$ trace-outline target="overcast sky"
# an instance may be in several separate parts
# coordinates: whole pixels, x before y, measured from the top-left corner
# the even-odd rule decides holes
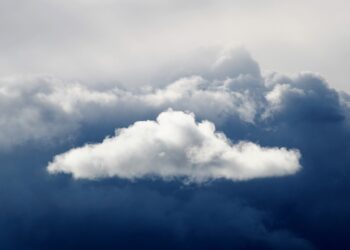
[[[332,86],[338,89],[350,90],[347,79],[350,51],[350,17],[348,13],[350,2],[343,0],[306,1],[296,0],[274,1],[212,0],[164,1],[157,0],[143,1],[109,0],[54,0],[50,1],[38,0],[2,0],[0,4],[0,75],[44,74],[63,78],[90,81],[120,81],[126,84],[144,84],[161,78],[171,73],[167,68],[176,61],[184,62],[185,68],[189,55],[199,53],[215,48],[245,47],[260,64],[263,71],[277,71],[285,73],[296,73],[300,71],[310,71],[317,72],[324,76]]]

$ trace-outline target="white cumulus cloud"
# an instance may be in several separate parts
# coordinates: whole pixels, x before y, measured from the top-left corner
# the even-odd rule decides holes
[[[301,167],[299,161],[301,156],[298,150],[282,148],[270,148],[262,147],[254,143],[244,141],[234,144],[222,133],[216,132],[214,124],[208,121],[196,122],[194,114],[177,111],[169,110],[159,114],[156,121],[139,121],[126,128],[118,129],[113,137],[107,137],[101,143],[85,145],[54,157],[53,161],[49,163],[47,170],[51,173],[63,173],[72,174],[74,178],[97,179],[101,178],[114,177],[129,179],[135,179],[149,177],[158,177],[166,180],[176,178],[181,178],[189,182],[201,183],[210,180],[221,178],[232,180],[244,180],[262,177],[290,175],[298,171]]]

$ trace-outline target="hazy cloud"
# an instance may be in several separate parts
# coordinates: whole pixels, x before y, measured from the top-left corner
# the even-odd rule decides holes
[[[128,84],[139,85],[152,82],[156,79],[172,74],[174,65],[178,69],[198,66],[203,62],[183,59],[192,51],[198,48],[244,46],[248,48],[265,69],[291,73],[307,70],[321,72],[337,87],[348,89],[346,73],[348,62],[350,33],[345,24],[349,23],[349,2],[342,0],[307,1],[291,0],[280,2],[273,0],[259,1],[255,0],[247,1],[210,0],[166,1],[153,0],[144,2],[119,0],[93,0],[51,1],[35,0],[25,1],[2,0],[0,5],[0,28],[1,32],[0,51],[0,76],[45,73],[63,78],[87,81],[105,81],[118,79]],[[290,13],[298,13],[297,19]]]

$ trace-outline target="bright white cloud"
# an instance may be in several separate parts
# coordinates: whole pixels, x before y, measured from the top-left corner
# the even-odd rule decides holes
[[[221,178],[232,180],[244,180],[263,177],[288,175],[294,173],[300,169],[299,159],[301,154],[296,150],[289,150],[285,148],[265,148],[251,142],[241,142],[234,144],[223,134],[215,131],[215,125],[208,121],[196,122],[193,114],[169,110],[160,114],[155,121],[139,121],[126,128],[116,130],[116,134],[112,137],[107,137],[103,142],[95,144],[88,144],[82,147],[73,149],[65,153],[56,156],[47,168],[50,173],[64,173],[71,174],[76,178],[96,179],[110,177],[116,177],[128,179],[135,179],[149,177],[157,177],[165,179],[183,178],[187,181],[200,183],[209,180]]]

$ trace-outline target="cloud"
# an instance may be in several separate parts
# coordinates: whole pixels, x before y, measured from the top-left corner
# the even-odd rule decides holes
[[[298,119],[308,120],[321,119],[342,119],[343,115],[339,113],[338,105],[346,106],[346,101],[339,102],[338,92],[329,89],[326,82],[320,76],[310,73],[303,73],[293,76],[287,76],[274,73],[262,76],[258,65],[243,48],[231,51],[224,51],[211,58],[212,62],[205,67],[188,70],[188,75],[184,75],[169,83],[158,84],[139,87],[126,87],[116,83],[96,84],[61,80],[53,77],[43,76],[23,76],[0,78],[0,111],[2,115],[0,119],[0,151],[11,150],[17,146],[32,143],[43,145],[47,144],[56,145],[74,141],[80,136],[87,136],[86,128],[94,129],[103,135],[115,128],[127,126],[139,120],[153,119],[161,112],[170,108],[177,110],[193,112],[199,119],[206,119],[211,121],[221,128],[230,123],[234,124],[245,123],[256,126],[265,121],[284,117],[289,120]],[[107,131],[103,131],[103,127],[108,127]],[[303,113],[298,106],[303,106]],[[322,109],[314,108],[322,105]],[[323,108],[330,110],[323,112]]]
[[[58,106],[41,100],[41,96],[51,92],[51,86],[45,79],[19,78],[6,78],[0,80],[0,132],[0,150],[10,149],[14,146],[19,145],[25,142],[34,141],[48,141],[58,135],[66,135],[66,131],[76,131],[77,127],[76,123],[72,122],[66,112]]]
[[[261,80],[259,67],[245,50],[238,49],[234,51],[226,51],[225,54],[217,55],[218,59],[213,58],[213,62],[202,69],[194,69],[188,72],[191,75],[184,75],[170,83],[159,86],[146,86],[135,88],[126,88],[116,83],[96,84],[91,84],[73,81],[67,81],[47,76],[22,76],[4,77],[0,79],[0,111],[2,115],[0,121],[0,150],[8,149],[31,142],[46,142],[55,143],[76,137],[82,127],[91,124],[95,124],[102,119],[107,119],[111,126],[127,125],[140,119],[145,118],[144,114],[156,114],[169,108],[194,112],[201,118],[212,120],[217,123],[223,122],[229,117],[234,117],[252,123],[255,119],[257,104],[249,89],[258,86]],[[237,89],[231,88],[233,84],[238,85],[247,85],[243,88]],[[191,74],[201,73],[205,76]]]
[[[13,145],[12,150],[0,151],[0,246],[5,249],[70,249],[74,248],[137,249],[143,248],[204,249],[208,248],[227,249],[313,249],[333,249],[335,245],[340,249],[348,249],[349,240],[344,233],[350,230],[350,204],[347,195],[350,191],[349,172],[350,153],[349,96],[330,88],[325,80],[317,74],[304,72],[296,75],[283,75],[278,73],[260,74],[258,65],[244,52],[224,56],[224,54],[207,59],[206,66],[189,69],[188,73],[176,72],[173,80],[156,82],[150,86],[139,87],[110,83],[97,83],[60,80],[53,77],[14,77],[1,80],[0,101],[2,145]],[[162,161],[177,167],[193,165],[192,176],[164,177],[151,172],[144,175],[151,178],[132,177],[136,182],[121,178],[98,178],[98,181],[78,180],[70,177],[74,173],[50,175],[46,172],[47,163],[57,155],[64,157],[77,152],[94,151],[107,143],[117,141],[138,124],[151,124],[151,127],[160,128],[160,122],[156,120],[158,114],[170,107],[179,111],[174,112],[187,118],[179,121],[191,121],[193,133],[183,129],[186,146],[193,146],[197,149],[188,154],[186,148],[174,147],[178,161],[168,157],[163,147],[169,136],[155,147],[151,146],[153,137],[142,132],[131,138],[145,147],[143,154],[127,145],[120,159],[129,162],[143,161],[140,167],[149,166],[146,155],[161,159],[151,169],[158,170]],[[204,185],[183,185],[183,181],[199,182],[200,179],[189,179],[200,172],[196,167],[203,166],[204,173],[217,171],[218,166],[226,167],[224,158],[216,157],[218,153],[241,149],[239,141],[244,141],[243,145],[255,145],[259,152],[265,149],[284,154],[282,148],[299,149],[302,172],[280,178],[256,178],[249,181],[233,181],[222,178]],[[103,154],[96,153],[76,159],[82,168],[104,162],[116,153],[114,149]],[[83,164],[82,159],[92,159],[98,154],[102,160]],[[124,128],[111,137],[103,138],[112,134],[115,128]],[[141,157],[131,159],[131,151]],[[217,65],[230,65],[220,70]],[[251,62],[240,66],[239,61]],[[52,147],[45,147],[48,140]],[[201,163],[195,155],[200,155]],[[139,170],[129,166],[134,172]],[[206,147],[213,142],[215,146]]]
[[[172,179],[178,177],[182,177],[191,182],[203,182],[208,180],[222,178],[232,180],[244,180],[262,177],[290,175],[298,171],[300,167],[299,161],[300,153],[296,150],[288,150],[284,148],[265,148],[251,142],[240,142],[233,145],[224,134],[216,132],[214,124],[208,121],[196,122],[193,114],[187,114],[183,112],[170,110],[159,114],[156,121],[140,121],[126,128],[116,130],[115,136],[106,138],[102,143],[86,145],[56,156],[47,168],[50,173],[70,173],[76,178],[96,179],[106,177],[116,177],[130,179],[143,178],[149,176],[154,176],[166,179]]]
[[[99,120],[109,118],[111,124],[117,126],[123,121],[132,122],[142,118],[142,114],[158,113],[170,107],[181,110],[194,112],[201,117],[213,120],[217,122],[223,122],[228,116],[235,116],[247,122],[253,122],[255,114],[255,102],[246,94],[228,90],[223,82],[214,83],[197,76],[180,79],[163,88],[150,88],[141,92],[128,90],[124,90],[116,85],[112,85],[105,89],[101,89],[74,82],[66,82],[50,77],[3,79],[0,83],[1,108],[0,130],[4,132],[0,134],[0,149],[9,149],[15,146],[32,141],[37,142],[49,142],[69,136],[73,137],[83,125],[94,123]]]
[[[263,117],[270,112],[270,114],[266,116],[276,116],[275,119],[284,120],[291,122],[295,122],[296,119],[300,119],[305,122],[318,122],[321,120],[328,121],[344,119],[343,108],[347,105],[341,102],[340,94],[336,91],[328,87],[327,82],[320,76],[316,74],[308,72],[304,72],[294,76],[285,76],[278,74],[273,74],[265,78],[266,84],[269,85],[268,91],[265,96],[267,103]]]
[[[289,249],[350,249],[350,209],[350,95],[332,90],[323,78],[314,73],[298,73],[294,75],[268,74],[263,70],[294,73],[303,70],[321,73],[335,86],[349,89],[350,29],[349,1],[341,0],[324,1],[192,0],[165,1],[87,0],[2,0],[0,6],[0,218],[0,249]],[[141,120],[158,128],[157,114],[169,108],[195,115],[194,130],[210,121],[217,129],[190,134],[186,139],[199,150],[187,154],[178,149],[176,156],[192,156],[195,166],[190,174],[202,173],[196,167],[204,165],[205,172],[227,164],[215,154],[239,148],[239,140],[266,150],[299,149],[302,171],[282,178],[258,178],[247,181],[233,181],[222,178],[205,185],[183,185],[183,180],[192,181],[190,176],[175,178],[142,178],[135,182],[119,178],[100,178],[96,181],[76,180],[69,174],[49,175],[46,170],[47,163],[61,153],[101,146],[106,135],[112,135],[107,141],[119,140],[123,133],[113,136],[115,128],[131,128]],[[245,45],[259,62],[262,70],[245,50],[219,51],[211,46],[230,46]],[[155,146],[144,149],[167,162],[176,163]],[[219,146],[206,147],[201,141],[217,141]],[[143,133],[133,140],[149,145]],[[127,146],[128,153],[137,151]],[[205,162],[197,161],[196,154]],[[187,158],[175,162],[187,162]]]

